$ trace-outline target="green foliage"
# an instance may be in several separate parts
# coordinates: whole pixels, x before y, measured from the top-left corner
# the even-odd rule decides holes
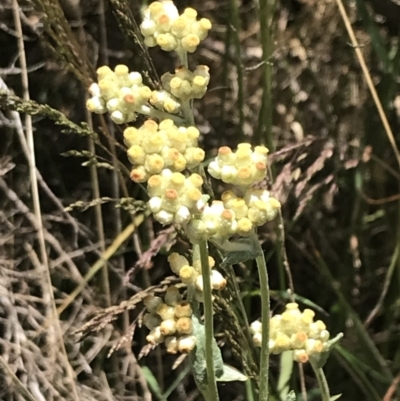
[[[195,315],[193,318],[194,330],[194,334],[197,340],[195,349],[192,352],[190,356],[192,362],[194,377],[199,388],[207,390],[207,369],[206,364],[205,341],[205,332],[204,323],[203,325]],[[221,351],[217,344],[215,338],[213,341],[213,355],[216,379],[218,382],[245,381],[248,379],[245,375],[230,366],[223,363]]]

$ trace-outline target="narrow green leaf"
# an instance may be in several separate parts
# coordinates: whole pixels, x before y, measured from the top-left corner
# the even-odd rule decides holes
[[[294,362],[293,359],[293,351],[286,351],[281,354],[280,359],[280,372],[277,386],[277,390],[281,399],[285,399],[289,394],[289,384],[293,369]]]
[[[148,367],[144,366],[142,367],[141,368],[142,372],[150,388],[158,400],[163,401],[167,401],[167,398],[163,395],[158,383],[156,379],[151,371]]]

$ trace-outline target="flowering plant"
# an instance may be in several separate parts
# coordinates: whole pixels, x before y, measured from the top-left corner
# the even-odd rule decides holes
[[[147,183],[148,207],[154,218],[163,225],[172,224],[183,233],[193,249],[191,263],[186,256],[173,252],[168,259],[171,269],[180,279],[185,288],[183,292],[175,286],[168,287],[164,297],[148,296],[144,301],[146,312],[143,316],[142,322],[150,331],[146,338],[153,347],[164,343],[168,353],[190,353],[195,379],[206,400],[218,400],[216,381],[247,380],[247,376],[224,365],[220,351],[213,334],[213,292],[222,291],[235,276],[224,277],[223,268],[232,264],[255,259],[258,267],[262,305],[262,318],[244,329],[250,331],[255,346],[261,347],[259,377],[256,383],[260,400],[268,400],[269,384],[268,376],[269,355],[291,352],[294,361],[305,364],[309,361],[320,379],[322,374],[321,368],[330,349],[341,336],[330,340],[330,334],[321,320],[314,321],[314,312],[308,308],[301,312],[294,301],[287,304],[284,312],[271,317],[267,270],[263,253],[256,232],[256,228],[274,220],[280,213],[281,203],[266,190],[256,186],[268,176],[268,149],[261,145],[253,147],[247,143],[240,143],[235,150],[227,146],[220,147],[216,156],[207,166],[208,177],[202,165],[206,154],[199,145],[200,131],[194,124],[193,100],[203,98],[210,80],[209,67],[200,65],[191,71],[188,66],[188,53],[193,53],[211,28],[211,22],[205,18],[198,19],[197,12],[191,8],[185,9],[181,15],[171,0],[152,2],[145,11],[140,29],[147,47],[159,46],[163,51],[175,51],[181,64],[173,73],[165,72],[161,79],[161,88],[153,89],[145,85],[139,72],[131,72],[126,65],[118,65],[112,70],[105,65],[97,70],[98,82],[91,85],[89,91],[92,96],[87,102],[87,108],[94,113],[103,114],[108,112],[116,124],[133,123],[141,113],[149,118],[139,127],[129,126],[123,131],[129,161],[132,165],[131,178],[135,183]],[[216,200],[203,184],[211,180],[209,176],[230,187]],[[218,263],[207,254],[209,244],[219,250],[222,261]],[[320,384],[324,401],[330,399],[328,387]]]

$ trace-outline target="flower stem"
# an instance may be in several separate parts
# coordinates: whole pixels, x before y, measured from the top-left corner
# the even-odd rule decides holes
[[[260,375],[259,386],[260,384],[259,397],[259,401],[267,401],[269,394],[269,355],[270,311],[270,304],[269,283],[266,263],[263,252],[256,233],[253,233],[253,239],[255,248],[258,252],[258,256],[256,258],[256,262],[258,270],[260,285],[261,302],[262,310],[261,316],[262,330],[262,340],[260,356]]]
[[[208,250],[206,241],[202,241],[199,246],[200,250],[200,257],[203,281],[204,310],[205,340],[205,351],[206,363],[207,377],[208,393],[209,397],[206,401],[218,401],[219,399],[215,376],[213,352],[213,343],[214,339],[213,326],[213,313],[212,300],[211,287],[210,268],[208,258]]]
[[[329,401],[330,399],[330,393],[329,386],[328,384],[322,368],[320,368],[313,362],[311,357],[310,362],[310,363],[315,373],[321,393],[322,399],[322,401]]]

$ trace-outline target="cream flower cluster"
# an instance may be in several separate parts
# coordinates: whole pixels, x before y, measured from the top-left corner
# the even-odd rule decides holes
[[[268,149],[263,146],[256,146],[253,152],[249,143],[241,143],[238,146],[237,152],[233,152],[231,148],[227,146],[224,146],[219,149],[217,157],[209,164],[208,169],[209,174],[213,177],[221,180],[226,183],[246,187],[250,186],[257,182],[262,180],[266,177],[267,167],[267,159]]]
[[[183,301],[178,289],[173,286],[167,289],[164,299],[154,296],[145,297],[144,304],[148,312],[143,317],[143,323],[150,331],[146,338],[149,343],[153,345],[157,345],[164,342],[168,353],[175,354],[179,351],[183,353],[188,353],[196,346],[196,337],[192,335],[193,331],[192,314],[192,308],[188,302]]]
[[[311,309],[306,309],[301,313],[297,303],[287,303],[285,311],[281,314],[274,315],[270,320],[270,334],[269,347],[270,353],[278,354],[284,351],[293,350],[293,359],[300,363],[306,363],[312,355],[327,351],[330,334],[325,325],[321,320],[313,321],[315,314]],[[256,321],[251,324],[251,328],[254,344],[261,347],[262,337],[262,326],[260,321]]]
[[[154,121],[149,119],[139,128],[130,127],[124,130],[124,139],[128,149],[128,157],[130,161],[134,166],[131,175],[132,180],[136,182],[145,182],[153,175],[161,173],[163,169],[167,168],[175,172],[180,172],[187,168],[193,168],[203,161],[205,154],[204,150],[198,147],[199,130],[193,126],[187,127],[177,127],[172,120],[168,119],[162,121],[158,124]]]
[[[256,226],[260,226],[275,218],[281,206],[278,200],[269,196],[269,192],[265,190],[248,188],[243,197],[239,197],[231,190],[224,192],[220,201],[213,201],[211,205],[206,205],[199,219],[192,220],[187,227],[187,233],[191,241],[195,243],[203,239],[215,239],[224,240],[236,234],[240,236],[248,236]]]
[[[203,302],[203,279],[200,261],[194,261],[192,266],[190,265],[188,260],[183,256],[173,252],[168,258],[169,263],[172,271],[179,276],[182,282],[187,285],[194,285],[196,290],[195,296],[199,302]],[[211,257],[209,257],[210,276],[211,282],[211,288],[215,290],[222,290],[226,285],[226,279],[216,270],[212,268],[215,266],[215,260]]]
[[[197,12],[192,8],[186,8],[181,16],[173,2],[174,1],[165,0],[167,1],[158,1],[151,3],[144,13],[144,19],[140,27],[141,32],[144,37],[144,44],[149,47],[160,46],[163,51],[185,51],[191,53],[195,51],[201,40],[205,39],[211,27],[211,23],[208,19],[204,18],[197,20]]]
[[[147,191],[150,197],[148,205],[156,220],[164,225],[174,223],[178,225],[183,225],[189,222],[194,214],[198,214],[204,207],[204,203],[202,197],[201,187],[203,183],[201,176],[197,174],[192,174],[186,178],[183,174],[176,172],[175,173],[168,169],[164,169],[160,174],[151,176],[148,181]]]
[[[141,73],[137,72],[129,72],[127,65],[117,65],[113,71],[107,66],[100,67],[97,71],[98,79],[98,83],[94,83],[89,87],[89,92],[92,96],[87,102],[86,106],[89,111],[99,114],[103,114],[108,111],[112,120],[117,124],[121,124],[134,121],[141,109],[148,101],[151,95],[151,89],[147,86],[143,85]]]
[[[184,101],[191,99],[201,99],[206,92],[210,79],[209,68],[204,65],[198,65],[194,71],[192,72],[185,67],[180,67],[176,69],[174,74],[169,73],[165,73],[161,78],[163,88],[177,98]]]

